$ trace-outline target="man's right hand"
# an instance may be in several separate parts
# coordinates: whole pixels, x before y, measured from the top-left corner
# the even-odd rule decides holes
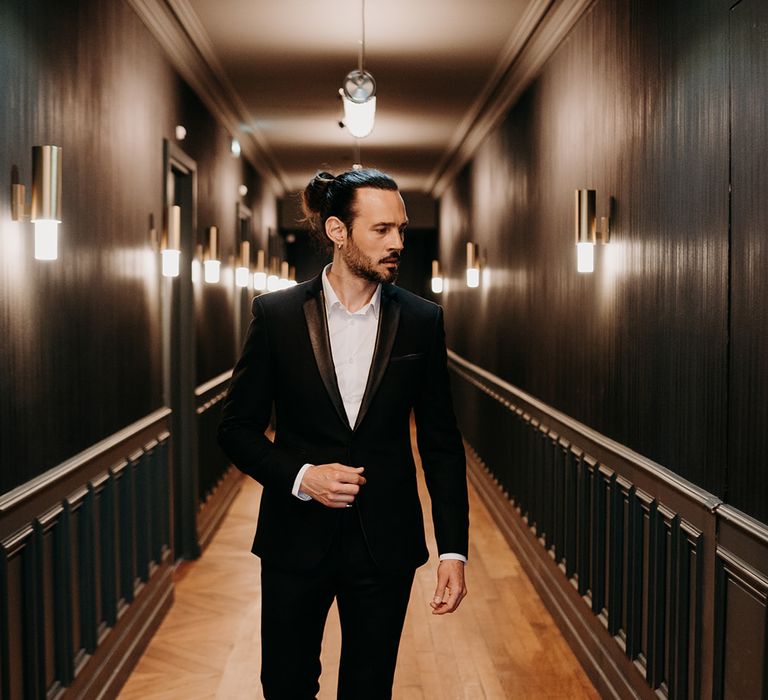
[[[355,468],[336,463],[311,466],[307,469],[302,478],[300,490],[324,505],[331,508],[344,508],[353,502],[361,486],[365,484],[366,480],[362,475],[363,467]]]

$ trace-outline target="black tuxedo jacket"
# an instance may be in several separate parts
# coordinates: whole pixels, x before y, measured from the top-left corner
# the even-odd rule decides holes
[[[414,410],[419,451],[432,504],[433,519],[439,552],[468,553],[468,506],[465,457],[451,402],[441,307],[394,286],[383,283],[374,356],[356,425],[350,427],[337,383],[330,345],[321,276],[286,290],[254,298],[252,308],[253,318],[223,406],[223,418],[219,430],[219,443],[235,465],[264,486],[253,550],[268,565],[291,571],[306,571],[315,565],[327,554],[342,511],[296,498],[291,492],[298,471],[306,463],[319,464],[336,462],[364,469],[365,483],[355,501],[370,554],[384,571],[414,569],[428,559],[410,438],[410,413]],[[264,435],[274,407],[275,417],[274,443]]]

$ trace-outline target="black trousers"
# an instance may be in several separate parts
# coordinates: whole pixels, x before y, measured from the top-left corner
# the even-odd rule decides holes
[[[366,546],[356,508],[350,507],[339,511],[339,522],[334,544],[328,556],[318,567],[308,572],[284,572],[262,564],[262,661],[261,680],[266,700],[314,700],[319,689],[321,643],[327,615],[333,600],[337,599],[342,635],[342,645],[337,696],[339,700],[373,700],[390,698],[398,648],[414,575],[413,571],[392,574],[380,571],[372,559]]]

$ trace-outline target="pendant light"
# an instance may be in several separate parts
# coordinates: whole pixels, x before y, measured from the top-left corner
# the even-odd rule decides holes
[[[376,83],[372,75],[364,69],[365,43],[365,0],[361,0],[362,14],[362,35],[358,60],[358,68],[348,73],[344,80],[343,86],[339,91],[342,98],[344,109],[344,118],[343,122],[353,137],[358,138],[365,138],[373,131],[376,106]]]

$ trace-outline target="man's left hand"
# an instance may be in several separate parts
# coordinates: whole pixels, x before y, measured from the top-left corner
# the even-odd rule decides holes
[[[430,604],[433,609],[433,613],[437,615],[454,612],[457,608],[467,593],[464,577],[464,562],[456,559],[447,559],[439,562],[437,577],[437,586],[434,597]]]

